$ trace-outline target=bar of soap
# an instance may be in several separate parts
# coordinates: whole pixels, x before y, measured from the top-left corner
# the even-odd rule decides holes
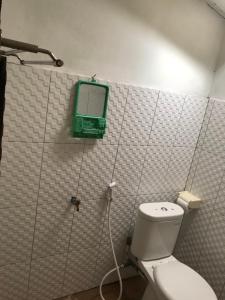
[[[198,197],[187,191],[183,191],[179,193],[179,199],[180,197],[182,199],[188,203],[188,207],[191,208],[199,208],[203,201],[203,200]]]

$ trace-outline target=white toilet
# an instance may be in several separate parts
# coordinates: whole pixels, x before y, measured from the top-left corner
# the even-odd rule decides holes
[[[181,224],[184,212],[182,208],[176,204],[168,202],[161,202],[157,203],[150,203],[140,204],[131,247],[131,252],[137,259],[139,267],[144,273],[148,279],[149,283],[144,293],[143,300],[217,300],[215,293],[208,283],[195,271],[186,265],[180,262],[172,255]]]

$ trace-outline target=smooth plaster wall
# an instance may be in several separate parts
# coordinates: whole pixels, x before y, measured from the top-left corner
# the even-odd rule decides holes
[[[59,57],[65,61],[65,70],[86,75],[96,74],[101,78],[178,92],[191,93],[205,96],[209,94],[216,62],[221,42],[224,26],[223,19],[207,6],[204,0],[117,0],[82,0],[77,1],[69,0],[64,1],[48,0],[8,0],[3,2],[3,22],[2,26],[4,36],[37,44],[41,47],[49,48]]]
[[[211,96],[224,99],[225,95],[225,34],[224,36],[223,43],[221,49],[217,64],[215,74],[214,81],[211,92]]]

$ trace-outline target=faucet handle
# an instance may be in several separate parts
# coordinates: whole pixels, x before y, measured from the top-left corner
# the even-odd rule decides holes
[[[78,200],[76,196],[72,196],[71,199],[71,204],[72,204],[76,206],[76,210],[79,212],[80,205],[81,201],[79,200]]]

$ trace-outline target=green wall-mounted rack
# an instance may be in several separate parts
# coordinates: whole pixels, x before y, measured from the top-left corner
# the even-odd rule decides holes
[[[105,84],[98,83],[93,77],[91,81],[79,80],[75,85],[74,109],[73,113],[72,122],[72,136],[75,137],[81,138],[102,139],[105,133],[107,124],[106,120],[108,100],[109,94],[109,86]]]

